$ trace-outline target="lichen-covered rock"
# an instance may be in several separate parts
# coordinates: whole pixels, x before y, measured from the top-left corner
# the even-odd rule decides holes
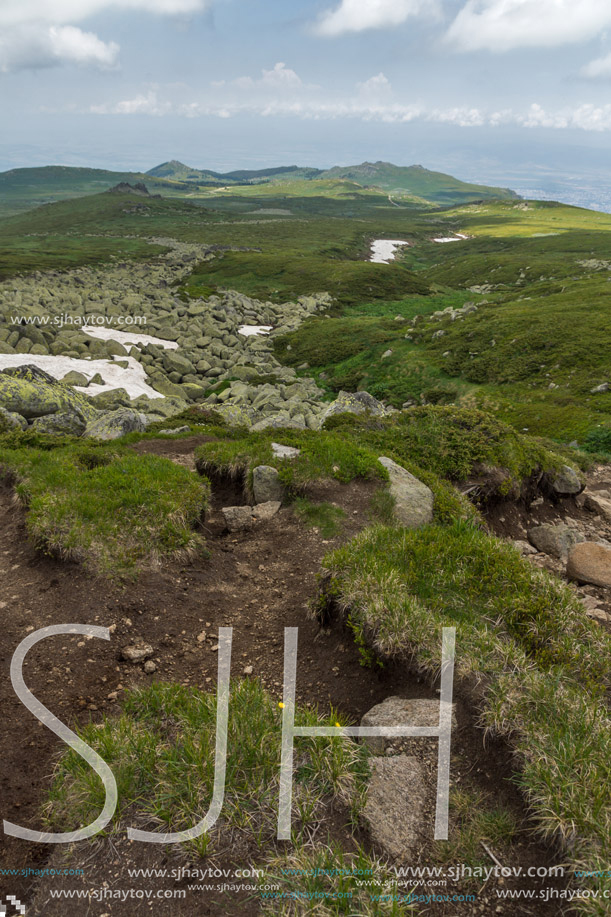
[[[378,459],[388,472],[390,481],[389,491],[395,502],[394,512],[397,522],[402,526],[409,528],[417,528],[429,524],[433,521],[434,504],[434,495],[429,488],[409,472],[391,459],[383,456]]]
[[[28,424],[24,417],[16,413],[9,412],[0,406],[0,433],[21,429],[27,429]]]
[[[19,368],[26,371],[18,375],[14,372],[6,371],[0,372],[0,405],[10,412],[19,414],[27,419],[31,419],[61,412],[70,412],[77,410],[87,418],[92,418],[96,412],[86,397],[64,384],[55,380],[41,370],[32,371],[30,367]]]
[[[57,435],[76,436],[82,436],[87,426],[87,421],[83,414],[75,410],[76,411],[59,412],[34,419],[32,423],[32,428],[37,432]]]
[[[369,413],[375,416],[386,416],[394,412],[395,410],[387,408],[380,402],[367,392],[360,392],[352,393],[340,391],[337,399],[330,404],[324,411],[321,417],[322,424],[330,417],[343,413],[364,414]]]
[[[113,440],[132,432],[144,432],[147,424],[146,417],[142,414],[126,408],[122,408],[116,411],[104,413],[88,423],[85,433],[85,437],[103,440]]]
[[[417,727],[437,727],[439,724],[440,700],[421,698],[405,698],[398,696],[391,696],[373,707],[363,715],[360,725],[364,727],[396,727],[400,726]],[[393,752],[397,753],[409,748],[409,742],[413,743],[413,739],[409,738],[376,736],[366,736],[361,739],[372,755],[386,755]],[[455,705],[453,705],[452,714],[452,725],[456,725]]]

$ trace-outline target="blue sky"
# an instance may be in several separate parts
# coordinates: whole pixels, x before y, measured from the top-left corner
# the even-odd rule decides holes
[[[508,179],[523,168],[593,177],[605,171],[611,135],[611,0],[287,0],[0,0],[0,168],[56,162],[94,166],[147,168],[172,157],[200,167],[225,168],[298,162],[323,166],[372,159],[414,162],[484,180]]]

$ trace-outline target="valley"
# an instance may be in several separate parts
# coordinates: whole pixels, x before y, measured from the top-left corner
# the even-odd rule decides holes
[[[26,683],[108,763],[117,777],[119,804],[104,833],[89,841],[48,847],[3,835],[3,863],[22,871],[0,880],[40,917],[83,914],[106,916],[152,913],[144,891],[181,893],[155,899],[155,915],[286,914],[339,914],[538,915],[608,913],[611,808],[608,798],[611,657],[611,216],[465,183],[425,169],[370,162],[348,169],[283,169],[223,174],[196,170],[174,161],[144,173],[85,175],[78,170],[0,176],[0,561],[4,631],[0,685],[5,704],[4,819],[58,832],[91,822],[104,807],[104,787],[86,762],[35,721],[10,690],[10,659],[23,638],[45,626],[72,622],[108,628],[108,642],[67,635],[40,643],[25,664]],[[388,723],[391,713],[432,728],[438,717],[442,631],[456,629],[448,839],[433,840],[438,743],[434,738],[358,740],[337,733],[296,739],[292,840],[276,839],[282,724],[285,628],[299,628],[296,721],[311,728]],[[142,844],[126,839],[126,829],[181,832],[204,816],[212,800],[221,628],[233,629],[226,793],[219,821],[185,845]],[[252,888],[229,893],[190,881],[185,869],[224,869],[232,884],[245,868],[261,871]],[[439,869],[441,896],[412,872],[418,867]],[[105,887],[143,891],[130,899],[90,894]],[[76,896],[59,898],[52,869],[75,870],[60,886]],[[498,863],[533,873],[487,875]],[[505,895],[526,887],[533,896]],[[457,863],[472,871],[455,878]]]

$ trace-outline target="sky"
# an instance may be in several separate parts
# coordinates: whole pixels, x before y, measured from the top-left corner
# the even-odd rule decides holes
[[[611,0],[0,0],[0,169],[56,163],[123,169],[147,169],[173,157],[200,168],[227,169],[288,164],[327,166],[382,159],[406,165],[416,162],[469,179],[542,189],[579,185],[603,192],[611,138]]]

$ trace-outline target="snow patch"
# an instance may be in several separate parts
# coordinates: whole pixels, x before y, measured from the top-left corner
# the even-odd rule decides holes
[[[268,335],[273,328],[273,326],[263,325],[243,325],[238,329],[238,333],[244,336]]]
[[[84,333],[92,337],[104,340],[112,340],[122,344],[131,350],[131,347],[127,345],[137,346],[150,344],[157,345],[165,349],[169,349],[173,350],[178,348],[178,343],[160,338],[148,334],[125,332],[113,329],[84,327],[83,329]]]
[[[432,241],[436,243],[447,243],[461,241],[468,239],[468,235],[458,233],[453,236],[441,237],[434,238]]]
[[[371,253],[370,262],[388,264],[390,261],[395,260],[395,252],[401,246],[410,245],[409,241],[399,240],[391,240],[379,239],[373,241],[371,245]]]
[[[33,365],[47,372],[57,380],[61,380],[72,370],[83,374],[89,380],[99,373],[105,384],[96,384],[85,387],[75,386],[75,390],[91,395],[122,388],[134,399],[142,395],[155,399],[165,397],[148,385],[145,371],[142,365],[132,357],[117,357],[113,359],[128,363],[128,367],[123,367],[114,362],[106,360],[87,360],[62,356],[23,354],[0,354],[0,370],[28,365]]]

